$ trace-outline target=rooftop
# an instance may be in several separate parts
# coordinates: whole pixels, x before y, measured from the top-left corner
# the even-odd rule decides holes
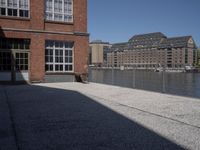
[[[159,32],[154,32],[156,33],[152,33],[144,34],[134,35],[129,41],[129,42],[133,42],[142,40],[157,39],[166,38],[166,37],[163,33]]]
[[[95,40],[89,43],[92,44],[111,44],[108,42],[104,42],[101,40]]]
[[[191,36],[183,36],[181,37],[177,37],[167,38],[162,41],[159,46],[159,48],[164,48],[179,47],[187,47],[188,43],[188,41],[193,37]],[[193,40],[192,41],[193,43]]]
[[[112,49],[112,50],[116,51],[131,50],[136,49],[153,48],[161,48],[178,47],[187,47],[188,43],[189,42],[195,46],[194,39],[193,41],[192,36],[187,36],[177,37],[167,38],[163,33],[159,32],[154,32],[156,33],[151,33],[145,34],[135,35],[127,42],[121,43],[117,43],[113,44]]]

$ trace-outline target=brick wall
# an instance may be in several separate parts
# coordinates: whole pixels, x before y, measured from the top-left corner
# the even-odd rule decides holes
[[[45,21],[44,13],[45,3],[43,0],[31,0],[30,19],[21,19],[9,17],[4,17],[0,16],[0,26],[6,38],[26,38],[31,39],[30,52],[30,77],[31,81],[43,81],[45,74],[45,40],[53,40],[70,41],[74,41],[75,45],[74,46],[74,73],[81,74],[87,74],[88,48],[88,44],[89,38],[87,34],[83,35],[78,35],[74,33],[87,33],[87,0],[74,0],[74,23],[69,23],[55,22]],[[8,28],[12,28],[14,30],[9,30]],[[52,33],[47,33],[46,31],[50,31]],[[16,30],[20,29],[20,31]]]

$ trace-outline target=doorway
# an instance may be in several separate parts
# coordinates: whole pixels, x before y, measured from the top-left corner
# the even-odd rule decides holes
[[[0,51],[0,82],[28,82],[29,80],[29,52],[25,51]]]

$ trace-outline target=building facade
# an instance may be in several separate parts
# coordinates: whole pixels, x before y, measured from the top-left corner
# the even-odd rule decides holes
[[[133,36],[128,42],[122,43],[113,44],[111,48],[112,53],[111,51],[107,56],[108,62],[108,66],[120,67],[121,66],[128,66],[147,67],[159,67],[164,66],[168,68],[183,68],[186,66],[192,66],[195,60],[194,58],[196,47],[195,42],[191,36],[178,37],[172,38],[168,38],[163,34],[159,32],[158,33],[154,33],[138,35]]]
[[[41,82],[64,81],[74,81],[75,74],[85,76],[87,72],[88,47],[89,35],[87,32],[87,0],[1,0],[0,3],[0,81],[19,81],[23,80],[31,82]]]
[[[90,44],[90,63],[91,65],[100,66],[105,66],[103,65],[107,64],[107,53],[111,52],[110,51],[110,49],[112,45],[110,43],[101,41],[102,40],[95,40],[97,41],[92,41]]]
[[[199,65],[200,67],[200,46],[197,51],[197,65]]]

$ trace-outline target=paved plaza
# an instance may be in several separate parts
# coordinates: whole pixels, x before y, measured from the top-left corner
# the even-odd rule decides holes
[[[49,83],[47,84],[21,85],[0,85],[0,150],[91,150],[153,150],[184,150],[188,149],[195,150],[200,150],[200,100],[191,98],[163,94],[106,85],[92,83],[88,84],[74,83]]]

